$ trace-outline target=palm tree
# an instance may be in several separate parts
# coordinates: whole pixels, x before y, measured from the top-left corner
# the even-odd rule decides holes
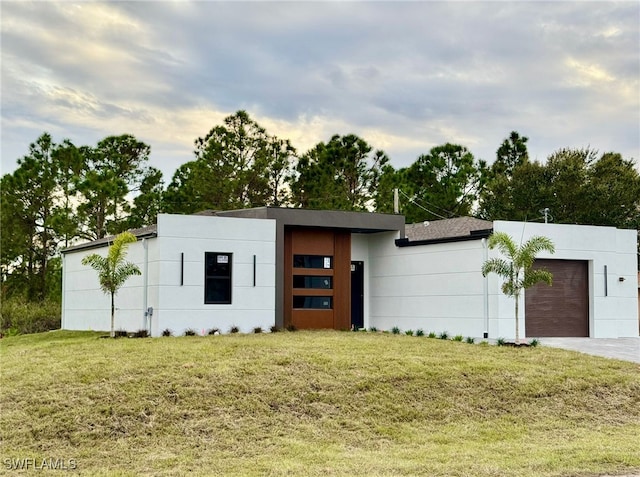
[[[545,251],[555,253],[555,246],[549,238],[542,236],[531,237],[524,245],[517,245],[509,235],[503,232],[496,232],[489,237],[488,245],[490,249],[496,248],[507,258],[491,258],[482,265],[482,273],[484,277],[491,273],[495,273],[503,278],[502,290],[505,295],[515,298],[515,342],[519,345],[519,297],[522,290],[530,287],[539,282],[544,282],[551,286],[553,277],[549,271],[542,269],[533,269],[532,267],[538,253]]]
[[[123,232],[114,239],[113,243],[109,248],[108,255],[105,257],[94,253],[82,259],[82,265],[89,265],[98,272],[98,277],[101,289],[106,294],[111,294],[111,338],[115,337],[114,322],[115,309],[114,302],[114,296],[127,279],[134,275],[141,275],[139,268],[133,263],[125,261],[128,245],[129,244],[137,241],[136,237],[130,232]]]

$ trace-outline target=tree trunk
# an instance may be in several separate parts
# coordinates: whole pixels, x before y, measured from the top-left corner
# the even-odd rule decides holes
[[[111,330],[110,334],[111,338],[115,338],[114,319],[115,312],[114,299],[114,294],[112,291],[111,296]]]

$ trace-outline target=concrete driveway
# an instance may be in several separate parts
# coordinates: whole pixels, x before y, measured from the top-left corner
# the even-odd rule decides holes
[[[640,337],[632,337],[628,338],[540,338],[540,343],[545,346],[561,348],[598,356],[640,363]]]

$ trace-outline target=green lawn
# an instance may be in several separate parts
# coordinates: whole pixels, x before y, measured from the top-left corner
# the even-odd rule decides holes
[[[98,333],[61,331],[0,339],[1,355],[0,473],[8,472],[8,459],[59,459],[67,464],[72,459],[79,475],[196,475],[395,476],[399,475],[458,476],[591,476],[607,473],[640,472],[640,368],[637,364],[599,358],[551,348],[506,348],[383,333],[313,332],[136,339],[101,339]]]

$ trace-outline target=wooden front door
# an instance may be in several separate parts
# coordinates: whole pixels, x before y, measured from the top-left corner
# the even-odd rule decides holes
[[[285,239],[284,322],[285,328],[292,325],[297,329],[350,329],[350,250],[351,246],[350,232],[330,230],[318,228],[292,228],[285,230]]]

